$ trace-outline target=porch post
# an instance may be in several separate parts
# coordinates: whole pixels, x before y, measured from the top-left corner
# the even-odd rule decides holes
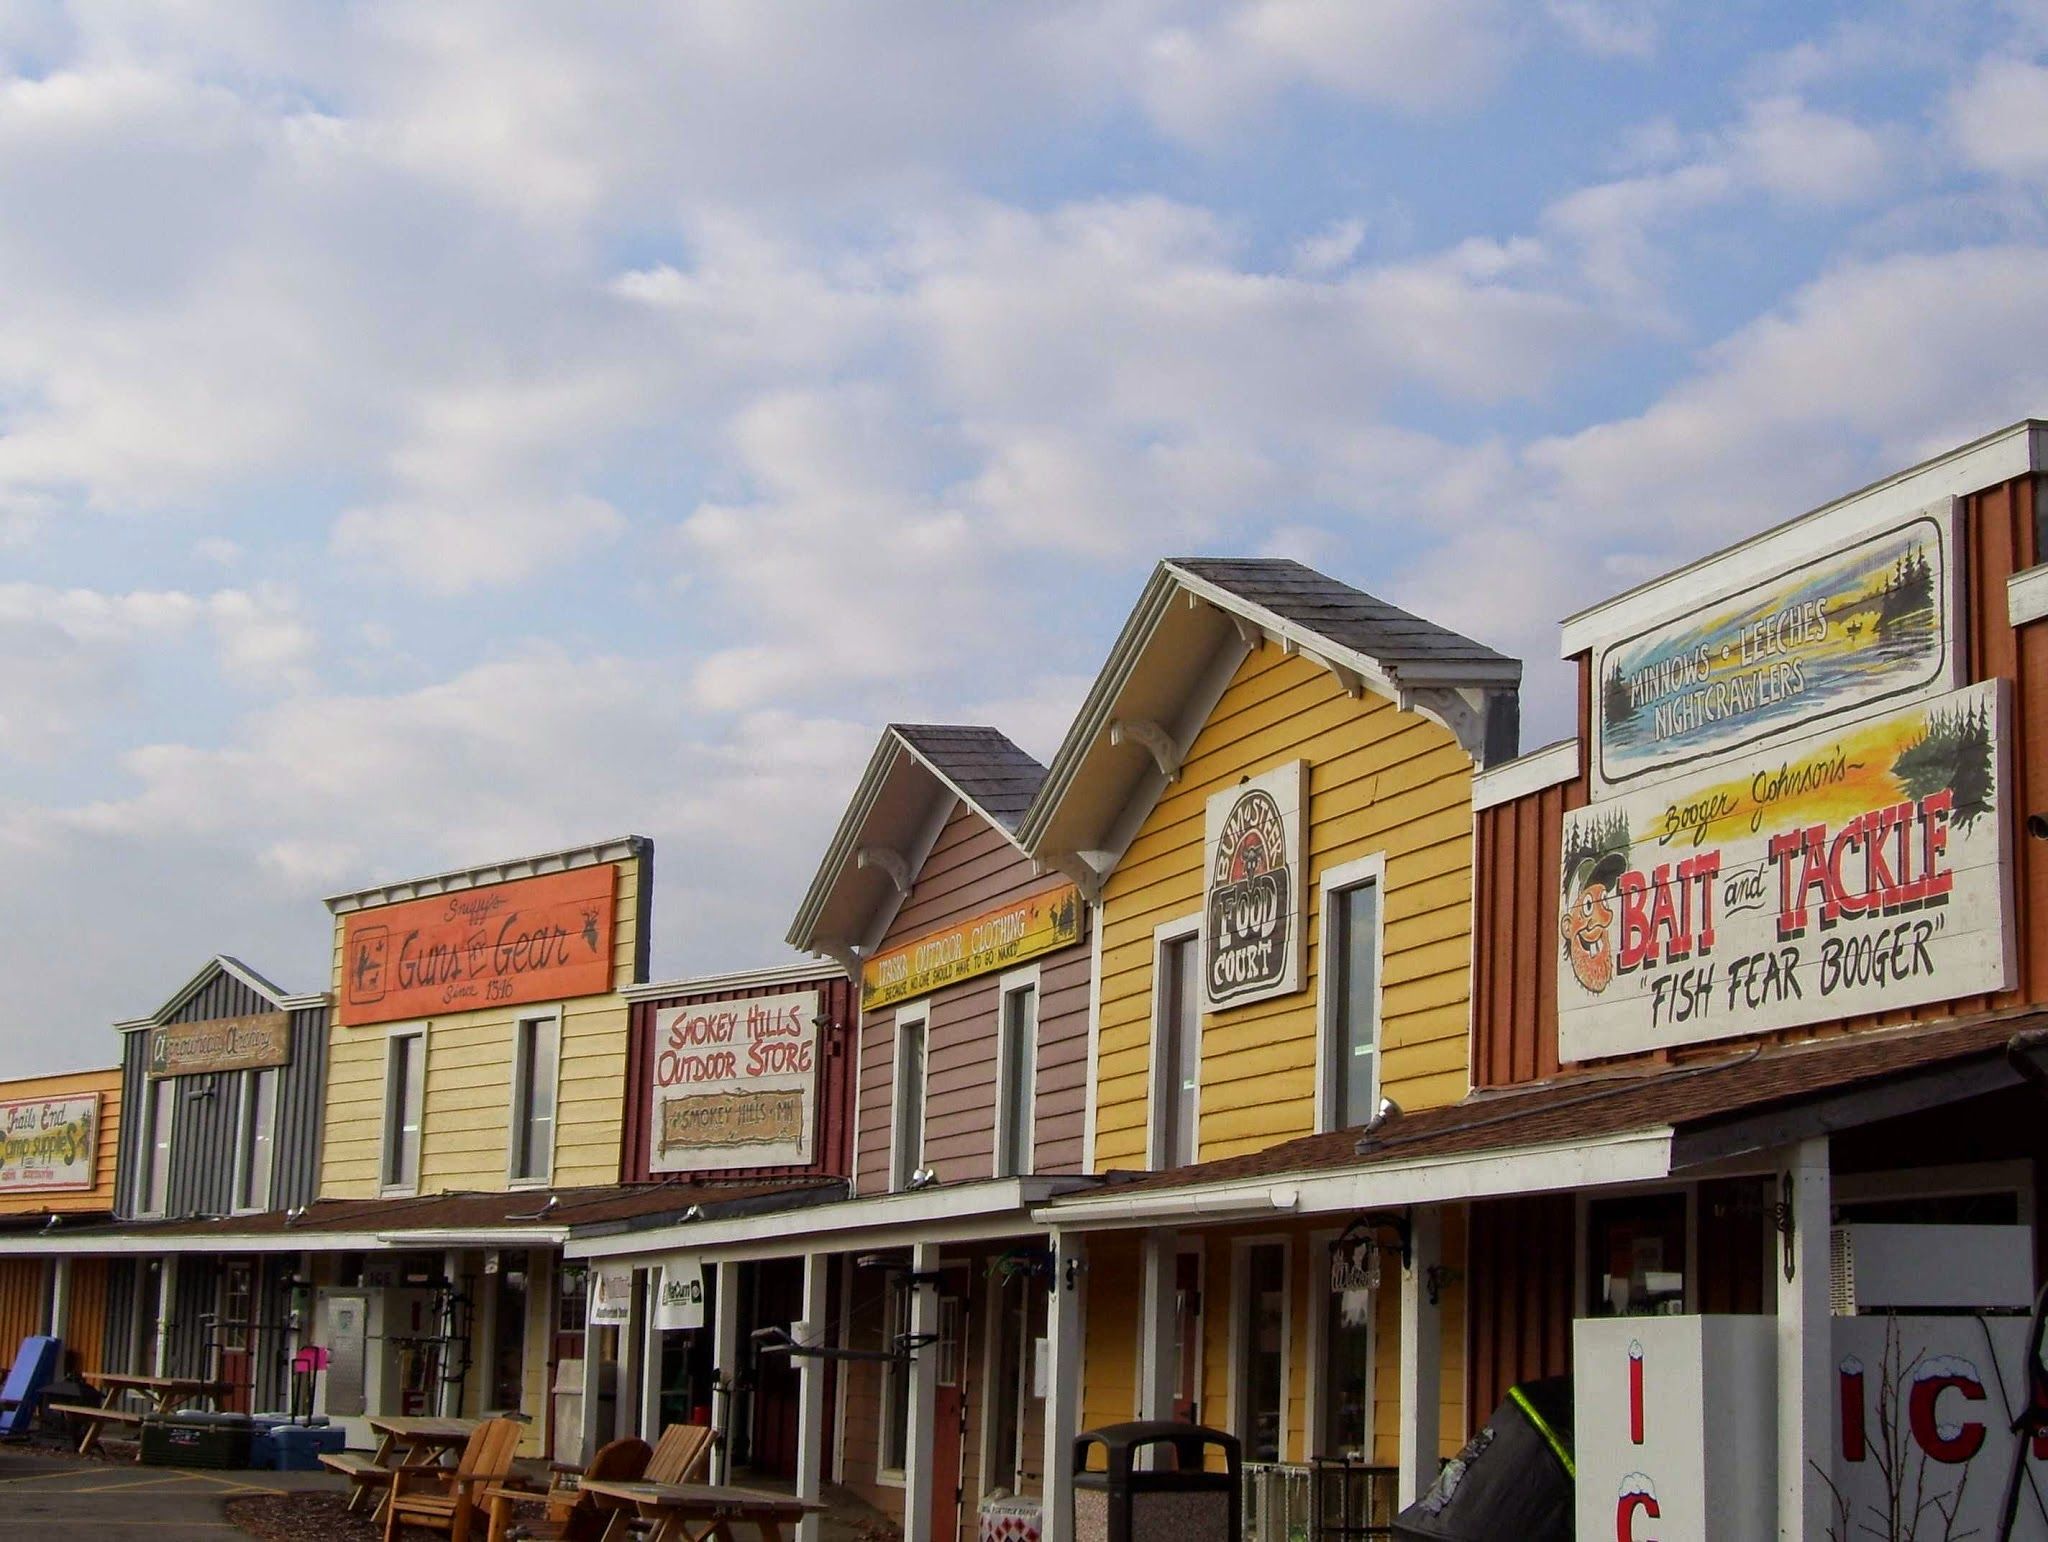
[[[1176,1280],[1179,1233],[1167,1227],[1146,1232],[1142,1245],[1142,1292],[1140,1318],[1139,1418],[1164,1421],[1172,1417],[1176,1366]]]
[[[1791,1238],[1779,1237],[1776,1338],[1777,1398],[1778,1537],[1786,1540],[1826,1536],[1831,1518],[1829,1488],[1811,1459],[1824,1460],[1829,1447],[1832,1360],[1830,1239],[1831,1195],[1829,1140],[1825,1136],[1802,1141],[1780,1154],[1778,1199],[1787,1204]]]
[[[72,1260],[66,1255],[51,1259],[49,1302],[47,1334],[62,1341],[66,1335],[69,1304]]]
[[[918,1278],[912,1290],[910,1328],[913,1341],[921,1343],[910,1355],[907,1368],[910,1379],[904,1504],[903,1542],[936,1542],[931,1533],[938,1349],[936,1339],[939,1327],[937,1276],[940,1265],[940,1248],[936,1243],[919,1242],[912,1249],[912,1270]]]
[[[1439,1446],[1441,1343],[1441,1312],[1430,1299],[1429,1282],[1441,1259],[1441,1210],[1432,1205],[1411,1209],[1412,1258],[1401,1277],[1400,1312],[1399,1459],[1396,1503],[1405,1508],[1429,1488],[1436,1476]]]
[[[740,1315],[738,1263],[721,1261],[717,1264],[714,1307],[714,1381],[722,1410],[713,1418],[719,1434],[712,1458],[716,1484],[729,1483],[732,1472],[732,1451],[737,1423],[734,1384],[738,1378],[740,1360],[738,1338]]]
[[[439,1369],[435,1400],[435,1411],[446,1417],[460,1417],[464,1389],[460,1380],[454,1378],[455,1349],[454,1338],[458,1317],[455,1299],[462,1274],[463,1253],[451,1248],[444,1253],[443,1275],[446,1285],[439,1328],[443,1339],[443,1361]]]
[[[661,1338],[656,1323],[661,1270],[660,1265],[650,1265],[640,1270],[641,1286],[634,1294],[629,1329],[634,1335],[639,1352],[639,1435],[651,1443],[659,1439],[660,1432],[660,1399],[662,1372]]]
[[[822,1496],[825,1449],[825,1391],[829,1362],[819,1355],[807,1354],[796,1359],[799,1377],[797,1444],[797,1497],[816,1503]],[[800,1345],[824,1347],[831,1335],[827,1306],[827,1281],[832,1255],[808,1253],[803,1257],[802,1320],[789,1326],[790,1337]],[[806,1515],[798,1526],[798,1542],[820,1542],[822,1520],[816,1515]]]
[[[595,1296],[594,1289],[587,1288],[581,1387],[582,1416],[581,1420],[580,1461],[587,1468],[600,1444],[599,1416],[602,1379],[600,1362],[602,1327],[590,1321],[590,1312]],[[586,1281],[594,1285],[594,1273],[586,1273]],[[606,1438],[610,1438],[611,1431],[604,1431]]]
[[[1045,1403],[1041,1536],[1044,1542],[1072,1542],[1072,1449],[1081,1411],[1081,1364],[1084,1322],[1082,1289],[1086,1263],[1084,1238],[1055,1231],[1051,1235],[1054,1274],[1047,1318],[1047,1393]]]
[[[173,1313],[176,1309],[177,1280],[179,1256],[176,1252],[163,1255],[160,1277],[159,1308],[153,1329],[152,1374],[160,1378],[168,1374],[169,1338]]]

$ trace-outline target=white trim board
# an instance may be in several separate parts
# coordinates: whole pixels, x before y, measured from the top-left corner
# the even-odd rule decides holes
[[[1472,802],[1475,814],[1557,785],[1573,781],[1581,774],[1582,764],[1579,741],[1574,737],[1553,742],[1516,758],[1474,772]]]
[[[2015,628],[2048,616],[2048,562],[2010,575],[2007,588],[2008,622]]]
[[[668,1001],[731,991],[764,989],[787,984],[803,984],[815,981],[822,985],[848,978],[842,967],[812,959],[802,959],[794,962],[712,975],[667,980],[627,986],[618,993],[629,1003],[649,1002],[664,1003]]]
[[[1319,1134],[1331,1130],[1331,1105],[1339,1068],[1330,1059],[1337,1002],[1327,987],[1332,975],[1332,939],[1333,899],[1337,894],[1368,885],[1374,887],[1373,1080],[1367,1107],[1377,1110],[1382,1080],[1385,968],[1385,937],[1387,898],[1385,853],[1380,852],[1324,869],[1318,880],[1318,956],[1315,987],[1316,1027],[1313,1127]]]

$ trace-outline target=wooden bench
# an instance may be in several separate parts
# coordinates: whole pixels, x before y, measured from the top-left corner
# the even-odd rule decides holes
[[[393,1468],[377,1456],[353,1452],[321,1453],[318,1458],[322,1466],[349,1479],[351,1486],[346,1508],[351,1511],[359,1510],[373,1492],[379,1501],[388,1494],[391,1485]]]
[[[48,1406],[51,1411],[68,1415],[84,1423],[86,1427],[78,1447],[79,1454],[88,1454],[99,1441],[106,1425],[136,1426],[138,1435],[145,1415],[140,1412],[113,1407],[66,1403],[53,1403]]]

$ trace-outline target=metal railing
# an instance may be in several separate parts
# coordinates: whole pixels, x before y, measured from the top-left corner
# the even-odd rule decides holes
[[[1307,1464],[1250,1462],[1243,1467],[1243,1542],[1378,1542],[1391,1536],[1397,1470],[1344,1459],[1317,1459]]]

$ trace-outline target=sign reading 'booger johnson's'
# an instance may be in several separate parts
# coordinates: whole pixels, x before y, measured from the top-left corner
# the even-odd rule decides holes
[[[876,955],[862,967],[862,1008],[873,1010],[924,995],[932,991],[1078,942],[1081,934],[1081,903],[1077,887],[1069,883],[1015,901]]]
[[[609,991],[613,983],[613,936],[618,865],[605,863],[356,911],[344,917],[343,976],[337,1018],[344,1025],[373,1024],[502,1005],[559,1000]]]

